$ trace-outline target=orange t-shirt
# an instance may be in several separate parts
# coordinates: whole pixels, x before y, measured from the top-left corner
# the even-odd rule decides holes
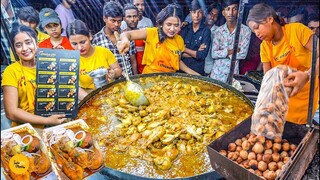
[[[63,47],[65,48],[63,49],[70,50],[74,50],[71,45],[68,39],[68,38],[63,36],[62,42],[59,44]],[[39,43],[38,47],[41,48],[53,48],[53,44],[51,43],[50,38],[49,38],[45,40],[40,43]]]
[[[145,52],[142,63],[146,65],[143,71],[143,74],[153,73],[166,72],[176,72],[179,68],[180,58],[181,54],[185,49],[184,42],[181,36],[177,34],[172,38],[166,38],[163,43],[159,42],[158,32],[158,28],[146,28],[147,33],[147,37],[145,43]]]

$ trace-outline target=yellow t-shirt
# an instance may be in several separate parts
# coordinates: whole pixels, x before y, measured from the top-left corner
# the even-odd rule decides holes
[[[50,37],[49,35],[42,32],[38,29],[35,29],[35,30],[37,33],[38,44],[45,40],[46,39],[50,38]],[[12,63],[16,62],[15,56],[14,56],[12,51],[10,48],[10,58]]]
[[[95,89],[94,84],[92,79],[89,75],[90,72],[97,69],[104,68],[108,68],[113,64],[117,62],[117,61],[114,55],[110,50],[103,47],[97,46],[94,47],[94,52],[91,56],[86,58],[81,56],[80,57],[80,75],[79,79],[80,87],[87,89]]]
[[[293,54],[299,63],[291,63],[290,67],[302,71],[308,70],[311,65],[311,60],[312,52],[304,47],[312,36],[313,32],[307,27],[302,24],[298,23],[293,23],[285,25],[285,30],[287,38],[289,44],[288,46],[284,36],[278,45],[274,45],[269,41],[263,41],[261,45],[261,51],[260,53],[262,62],[270,62],[276,64],[283,64],[287,65],[287,61],[290,56],[290,45]],[[310,80],[304,86],[298,94],[294,96],[289,98],[289,110],[286,119],[288,121],[299,124],[306,124],[307,120],[308,108],[309,95],[310,87]],[[315,112],[318,105],[319,87],[319,80],[316,76],[315,87],[315,92],[313,112]],[[271,59],[271,52],[270,47],[272,47],[272,55],[273,59]]]
[[[37,35],[38,33],[37,39],[38,37],[38,44],[47,39],[50,38],[50,35],[47,34],[42,32],[38,29],[36,29]]]
[[[22,66],[20,63],[13,63],[6,68],[3,74],[2,82],[1,86],[12,86],[17,88],[18,90],[18,107],[23,110],[33,114],[34,112],[35,95],[36,85],[36,68],[31,68]],[[13,121],[12,126],[15,126],[19,124]],[[30,107],[30,102],[34,104]]]
[[[286,24],[285,27],[286,32],[289,43],[293,47],[295,51],[294,53],[296,57],[302,65],[306,67],[310,67],[311,59],[311,52],[303,46],[305,46],[306,45],[310,38],[313,33],[309,28],[305,26],[300,23],[289,23],[291,24]],[[262,41],[260,50],[261,48],[260,54],[262,63],[263,62],[271,62],[271,58],[270,54],[271,52],[269,46],[271,45],[273,49],[272,48],[274,60],[281,63],[281,62],[285,61],[289,54],[289,49],[287,45],[286,44],[284,36],[278,45],[273,46],[271,41]]]
[[[149,72],[153,71],[157,73],[157,69],[154,69],[156,64],[157,63],[154,63],[155,59],[156,61],[161,60],[161,56],[165,62],[167,57],[171,58],[172,63],[170,63],[174,71],[178,70],[179,68],[179,64],[181,52],[185,50],[184,42],[181,36],[180,35],[176,35],[172,38],[166,38],[163,43],[160,43],[159,40],[158,32],[158,28],[154,27],[155,28],[146,28],[147,34],[147,36],[145,44],[145,53],[143,57],[142,64],[146,64],[147,70],[152,64],[152,70],[148,71]],[[159,50],[159,46],[167,47],[164,49]],[[158,54],[160,53],[166,53],[164,54]]]

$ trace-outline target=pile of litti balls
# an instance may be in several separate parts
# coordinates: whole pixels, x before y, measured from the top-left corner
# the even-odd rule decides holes
[[[240,139],[238,139],[234,142],[228,144],[228,150],[220,150],[220,154],[221,154],[234,161],[244,168],[257,175],[264,179],[271,180],[275,179],[279,174],[284,167],[285,164],[290,158],[296,150],[296,145],[289,143],[286,139],[276,138],[273,140],[266,139],[264,136],[257,136],[251,132],[251,133]]]

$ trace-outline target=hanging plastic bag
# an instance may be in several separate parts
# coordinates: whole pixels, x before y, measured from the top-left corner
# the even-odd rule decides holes
[[[257,135],[260,135],[265,137],[271,139],[278,137],[282,138],[285,123],[288,110],[289,95],[293,89],[290,87],[285,87],[284,82],[285,78],[290,74],[295,71],[289,67],[284,65],[280,65],[268,71],[264,76],[259,94],[257,99],[256,104],[252,118],[251,131]]]

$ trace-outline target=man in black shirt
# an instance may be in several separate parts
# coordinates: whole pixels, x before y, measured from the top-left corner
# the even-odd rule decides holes
[[[198,1],[199,0],[193,0],[191,4],[190,14],[192,22],[181,30],[180,34],[184,40],[186,46],[185,50],[182,54],[182,61],[190,68],[202,75],[205,75],[204,68],[205,63],[205,59],[208,53],[211,41],[211,32],[209,28],[204,24],[204,13]]]

